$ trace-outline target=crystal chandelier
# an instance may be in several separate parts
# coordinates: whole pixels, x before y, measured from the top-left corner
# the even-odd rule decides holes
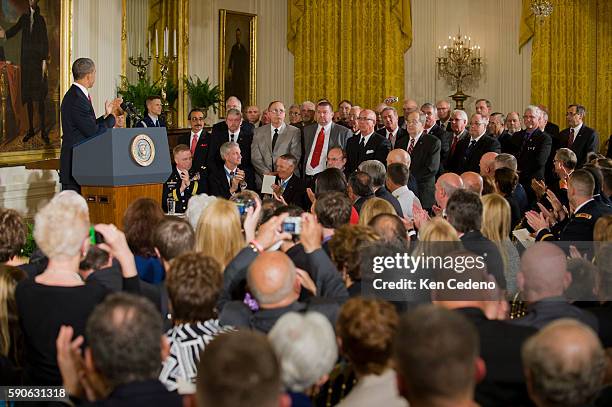
[[[553,10],[552,0],[531,0],[531,9],[535,16],[537,18],[541,21],[551,15]]]

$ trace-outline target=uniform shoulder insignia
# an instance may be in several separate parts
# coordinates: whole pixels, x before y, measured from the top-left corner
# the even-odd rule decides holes
[[[589,220],[592,219],[592,215],[587,213],[579,213],[574,216],[577,218],[581,218]]]

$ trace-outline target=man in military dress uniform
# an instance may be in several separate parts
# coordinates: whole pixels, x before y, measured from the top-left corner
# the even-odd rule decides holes
[[[594,225],[599,218],[612,213],[612,208],[593,199],[593,194],[595,183],[593,176],[587,170],[575,170],[569,178],[568,189],[568,198],[572,214],[569,218],[566,218],[558,222],[550,228],[544,214],[539,214],[533,211],[527,212],[526,217],[529,224],[536,232],[536,241],[592,241]],[[557,211],[553,207],[553,213]]]
[[[164,185],[162,199],[162,206],[165,212],[168,212],[167,202],[170,198],[175,201],[175,213],[183,213],[186,211],[188,202],[192,196],[202,192],[199,183],[199,173],[190,171],[192,166],[192,156],[188,145],[180,144],[173,149],[173,155],[175,163],[173,167],[173,171],[169,178]]]

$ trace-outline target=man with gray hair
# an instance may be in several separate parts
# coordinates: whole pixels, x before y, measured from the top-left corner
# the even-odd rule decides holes
[[[437,110],[438,119],[436,123],[444,130],[447,132],[452,132],[450,119],[451,115],[450,103],[446,100],[438,100],[435,105]]]
[[[308,398],[310,389],[326,381],[329,374],[335,365],[338,355],[336,337],[332,326],[327,318],[318,312],[308,312],[304,313],[290,312],[283,315],[276,323],[267,336],[280,362],[282,382],[285,388],[289,390],[295,405],[299,405],[298,401]]]
[[[531,179],[544,180],[545,168],[552,146],[552,140],[550,136],[540,130],[538,126],[543,112],[536,106],[530,105],[525,110],[523,118],[526,129],[512,134],[511,139],[517,159],[519,175],[519,181],[525,189],[529,198],[536,199],[531,186]]]
[[[594,129],[587,127],[584,123],[584,118],[586,114],[586,108],[579,104],[572,104],[568,106],[566,116],[568,127],[559,133],[559,146],[569,148],[576,154],[578,161],[578,169],[586,162],[587,153],[591,152],[599,152],[599,137],[597,133]]]
[[[207,158],[207,165],[209,173],[216,172],[222,172],[224,161],[220,153],[220,146],[227,142],[234,142],[239,145],[242,157],[241,167],[245,172],[246,180],[250,189],[255,189],[255,172],[251,160],[251,147],[253,139],[253,133],[254,129],[253,125],[243,118],[240,100],[232,96],[225,102],[227,107],[225,120],[218,122],[213,126],[210,134]]]
[[[248,188],[245,171],[239,168],[242,162],[242,158],[240,146],[235,142],[225,142],[220,149],[220,154],[223,159],[224,164],[221,171],[216,169],[212,170],[208,182],[208,190],[210,195],[228,199],[235,194]]]
[[[62,185],[62,190],[74,190],[80,193],[80,186],[72,175],[73,147],[87,138],[97,136],[115,125],[115,118],[112,113],[113,109],[121,103],[122,99],[118,98],[112,101],[105,101],[105,114],[96,119],[88,89],[92,88],[96,79],[96,68],[94,62],[88,58],[79,58],[72,64],[72,71],[74,82],[65,94],[61,104],[62,143],[60,157],[60,181]]]
[[[350,174],[363,162],[367,160],[377,160],[384,164],[388,153],[391,149],[391,144],[385,137],[375,131],[377,116],[375,112],[369,109],[364,109],[359,113],[358,124],[361,135],[348,138],[346,145],[347,162],[346,167],[346,173]],[[398,139],[396,143],[401,142]]]
[[[498,140],[486,134],[486,130],[488,119],[483,118],[480,114],[476,113],[470,119],[468,137],[461,139],[457,144],[453,155],[448,158],[447,169],[458,174],[468,171],[479,172],[479,167],[481,156],[487,152],[501,152],[501,147]]]
[[[491,136],[497,139],[500,143],[501,147],[501,151],[504,152],[508,149],[508,145],[510,142],[511,135],[505,128],[505,117],[503,113],[497,112],[493,112],[489,118],[489,123],[487,127],[487,130]]]
[[[548,325],[525,342],[522,349],[522,357],[528,392],[533,402],[539,407],[591,405],[602,387],[606,369],[606,354],[599,339],[593,330],[584,324],[572,319],[560,319]]]
[[[427,118],[425,114],[419,111],[408,113],[406,120],[408,136],[397,141],[397,148],[405,149],[411,157],[410,172],[416,177],[418,188],[417,195],[424,209],[430,209],[434,203],[434,193],[435,177],[439,170],[440,165],[441,142],[436,136],[424,133],[424,128]]]
[[[359,165],[358,170],[366,173],[372,178],[372,186],[375,197],[381,198],[389,202],[395,209],[399,217],[403,217],[403,213],[401,205],[397,198],[390,192],[389,192],[385,186],[386,172],[385,166],[378,160],[368,160],[363,162]]]
[[[457,146],[460,140],[470,137],[466,128],[468,120],[468,117],[466,112],[462,110],[454,110],[451,115],[450,122],[451,130],[452,136],[451,134],[450,146],[446,162],[443,163],[445,171],[453,171],[449,168],[449,164],[458,160],[459,159],[459,155],[457,151]]]
[[[315,104],[311,101],[307,100],[302,103],[300,109],[301,117],[302,119],[300,127],[302,128],[314,123],[315,123],[315,112],[316,108]]]

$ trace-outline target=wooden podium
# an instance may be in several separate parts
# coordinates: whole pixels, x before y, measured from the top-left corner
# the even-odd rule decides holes
[[[109,129],[103,134],[90,138],[73,148],[73,176],[81,186],[82,194],[88,203],[91,223],[112,223],[122,229],[124,214],[128,206],[136,199],[145,197],[153,199],[161,205],[163,184],[171,174],[171,166],[166,128],[147,128],[119,129]]]
[[[111,223],[123,230],[123,217],[126,210],[133,201],[139,198],[150,198],[156,201],[161,207],[161,200],[163,184],[138,184],[140,185],[120,186],[113,187],[105,186],[82,186],[82,193],[88,204],[89,208],[90,220],[93,224],[102,223]]]

